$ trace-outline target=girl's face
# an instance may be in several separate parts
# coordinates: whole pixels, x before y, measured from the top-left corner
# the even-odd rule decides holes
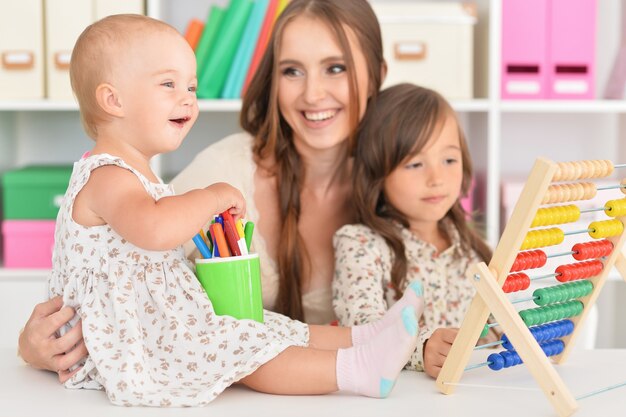
[[[346,70],[346,63],[339,44],[326,24],[318,20],[303,16],[296,18],[285,27],[279,49],[278,64],[279,77],[278,86],[278,101],[281,114],[293,130],[295,144],[301,153],[304,149],[319,150],[328,149],[345,144],[351,130],[349,118],[350,106],[357,103],[350,103],[349,90],[350,78]],[[347,30],[350,47],[353,56],[358,89],[359,119],[363,116],[368,96],[368,74],[365,58],[352,32]]]
[[[407,218],[413,231],[432,230],[454,204],[460,195],[463,177],[462,154],[457,124],[453,117],[447,117],[441,127],[437,129],[419,154],[408,158],[395,168],[385,180],[384,185],[384,191],[387,201]]]
[[[193,52],[183,38],[171,32],[165,31],[149,35],[141,45],[141,50],[131,51],[136,57],[128,59],[129,65],[124,68],[125,73],[119,87],[122,93],[124,116],[129,121],[129,138],[136,138],[137,143],[132,144],[138,149],[149,156],[174,150],[178,148],[196,120],[199,112],[196,96],[196,64]],[[134,49],[138,49],[140,45],[136,45]]]

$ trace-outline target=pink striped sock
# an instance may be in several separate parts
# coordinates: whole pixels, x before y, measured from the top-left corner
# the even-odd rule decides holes
[[[357,345],[350,348],[338,350],[336,366],[337,378],[337,385],[339,389],[370,397],[383,398],[387,397],[391,391],[398,375],[409,360],[416,347],[418,326],[415,310],[411,305],[402,309],[400,316],[393,325],[388,326],[366,344]]]
[[[396,322],[404,307],[411,306],[415,309],[417,318],[421,317],[424,307],[422,284],[418,281],[413,281],[406,288],[402,297],[395,303],[391,307],[382,318],[376,321],[369,323],[352,327],[352,340],[353,346],[366,343],[383,330]]]

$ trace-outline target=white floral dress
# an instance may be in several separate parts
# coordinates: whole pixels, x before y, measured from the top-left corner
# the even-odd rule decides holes
[[[106,165],[116,165],[132,171],[154,199],[173,195],[172,187],[162,183],[152,183],[117,157],[102,154],[88,157],[75,163],[70,183],[57,219],[52,273],[49,282],[49,296],[63,295],[64,304],[75,308],[78,314],[60,333],[64,333],[81,318],[84,339],[89,355],[79,372],[64,385],[70,388],[105,389],[111,401],[119,405],[175,406],[195,406],[207,404],[228,386],[249,374],[290,346],[307,346],[309,335],[307,325],[268,311],[264,312],[265,324],[216,315],[208,298],[185,259],[182,247],[167,251],[147,251],[130,244],[108,226],[83,227],[72,220],[72,209],[75,197],[86,183],[93,169]]]

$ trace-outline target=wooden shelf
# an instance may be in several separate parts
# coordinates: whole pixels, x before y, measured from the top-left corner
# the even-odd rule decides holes
[[[78,105],[73,101],[54,101],[42,99],[40,100],[20,100],[0,101],[0,111],[13,111],[17,112],[30,111],[78,111]],[[241,100],[237,99],[233,100],[201,100],[198,101],[200,112],[238,112],[241,107]],[[481,112],[488,111],[490,102],[486,99],[475,99],[473,100],[453,100],[452,104],[455,110],[461,112]]]
[[[613,114],[626,113],[626,100],[530,100],[503,100],[497,105],[503,113],[584,113]]]

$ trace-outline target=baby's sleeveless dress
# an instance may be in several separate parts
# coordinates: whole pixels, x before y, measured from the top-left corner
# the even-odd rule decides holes
[[[82,321],[83,335],[89,354],[81,370],[64,385],[71,388],[105,389],[110,400],[117,405],[178,406],[206,405],[227,387],[252,372],[290,346],[307,346],[309,337],[308,328],[305,324],[265,310],[265,324],[215,315],[211,304],[184,256],[182,247],[167,251],[150,251],[141,249],[126,241],[107,225],[92,227],[81,226],[72,220],[72,209],[75,197],[86,183],[92,170],[105,165],[117,165],[134,173],[154,200],[174,194],[170,185],[151,182],[119,158],[102,154],[88,157],[75,163],[69,186],[57,218],[52,272],[49,281],[49,296],[63,295],[64,304],[75,308]],[[71,327],[66,326],[60,333],[66,333]],[[75,317],[72,326],[79,320]]]

